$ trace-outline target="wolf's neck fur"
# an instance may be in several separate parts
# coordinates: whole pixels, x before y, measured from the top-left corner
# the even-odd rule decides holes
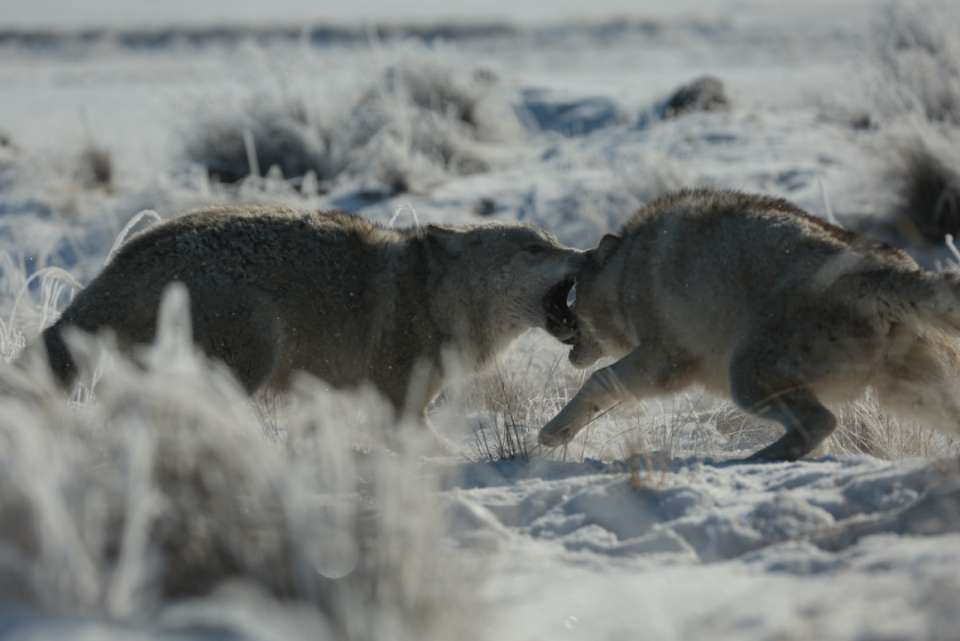
[[[488,292],[472,287],[471,267],[434,244],[425,236],[409,238],[406,244],[409,255],[403,262],[409,270],[409,276],[403,279],[418,282],[423,298],[415,302],[424,309],[426,316],[439,334],[439,349],[453,349],[463,368],[470,374],[481,370],[529,328],[503,324],[502,320],[494,323],[490,309],[496,305]]]

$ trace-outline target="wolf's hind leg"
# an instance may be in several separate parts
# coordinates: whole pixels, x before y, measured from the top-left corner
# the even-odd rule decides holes
[[[786,434],[773,443],[743,460],[747,462],[762,461],[793,461],[806,456],[824,441],[834,430],[837,424],[836,418],[804,385],[772,391],[762,380],[749,381],[731,380],[733,400],[744,410],[759,417],[780,423],[786,430]]]
[[[543,427],[537,437],[541,444],[550,447],[556,447],[569,442],[588,424],[623,401],[639,399],[648,396],[670,392],[688,383],[692,368],[687,364],[664,368],[663,363],[672,361],[660,358],[649,350],[638,348],[619,361],[610,366],[596,371],[558,415]]]
[[[889,328],[869,308],[846,299],[845,289],[811,293],[801,288],[788,295],[772,296],[755,311],[751,320],[744,328],[731,356],[728,370],[731,398],[745,411],[781,424],[788,432],[778,440],[747,459],[751,461],[776,460],[796,460],[809,454],[829,437],[837,425],[837,419],[823,404],[852,400],[863,393],[883,355],[885,336]]]
[[[558,414],[541,429],[538,435],[539,443],[548,447],[555,447],[568,443],[588,424],[628,397],[622,377],[613,368],[624,361],[619,361],[615,365],[596,371],[570,401],[562,409]]]

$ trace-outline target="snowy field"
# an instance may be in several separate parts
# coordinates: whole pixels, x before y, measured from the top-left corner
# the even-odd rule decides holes
[[[795,463],[731,464],[779,434],[697,389],[607,414],[562,451],[536,447],[536,435],[587,375],[567,365],[565,348],[539,329],[526,334],[489,373],[453,384],[431,410],[431,420],[458,455],[438,458],[369,391],[333,392],[304,379],[289,397],[246,399],[221,371],[198,358],[182,335],[183,300],[164,307],[159,338],[136,368],[93,340],[83,345],[99,382],[66,399],[35,369],[0,366],[0,639],[506,639],[694,639],[781,640],[960,639],[960,440],[881,415],[870,397],[842,411],[839,431],[813,458]],[[786,197],[809,212],[903,247],[929,269],[955,269],[960,259],[943,236],[960,232],[960,22],[957,4],[750,0],[443,2],[239,2],[96,0],[0,0],[0,358],[9,364],[132,232],[201,204],[277,203],[304,208],[342,208],[388,225],[516,220],[542,225],[571,247],[588,248],[655,196],[687,185],[732,188]],[[683,87],[700,89],[690,101],[675,100]]]

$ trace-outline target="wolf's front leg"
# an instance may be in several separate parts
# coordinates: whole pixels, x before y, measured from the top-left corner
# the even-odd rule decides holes
[[[539,443],[549,447],[555,447],[568,443],[590,422],[630,396],[620,381],[612,366],[597,371],[592,375],[569,403],[561,410],[559,414],[542,428],[538,436]]]
[[[542,428],[538,437],[540,443],[549,447],[556,447],[569,442],[588,424],[617,405],[625,401],[644,397],[658,390],[657,380],[663,378],[657,376],[659,361],[656,355],[638,348],[611,366],[596,371],[558,415]]]
[[[638,348],[611,366],[596,371],[561,412],[541,429],[537,438],[541,444],[550,447],[556,447],[569,442],[589,423],[624,401],[632,401],[654,395],[669,393],[685,386],[695,379],[698,371],[698,361],[683,350],[675,349],[670,352],[666,344],[653,348]]]

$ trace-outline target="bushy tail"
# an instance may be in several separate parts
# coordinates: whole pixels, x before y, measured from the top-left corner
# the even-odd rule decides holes
[[[877,293],[879,299],[893,305],[903,315],[909,315],[954,334],[960,334],[960,275],[952,273],[935,273],[916,269],[891,271],[881,278]]]
[[[54,324],[43,331],[39,343],[43,343],[49,365],[57,383],[67,390],[72,386],[80,373],[80,369],[64,337],[74,330],[93,335],[98,334],[102,329],[117,327],[117,320],[129,316],[129,309],[123,296],[113,294],[117,287],[117,279],[105,277],[106,271],[79,292]]]
[[[56,380],[63,388],[67,389],[71,387],[77,376],[77,366],[63,338],[61,324],[57,323],[45,330],[42,334],[42,338],[52,372]]]

